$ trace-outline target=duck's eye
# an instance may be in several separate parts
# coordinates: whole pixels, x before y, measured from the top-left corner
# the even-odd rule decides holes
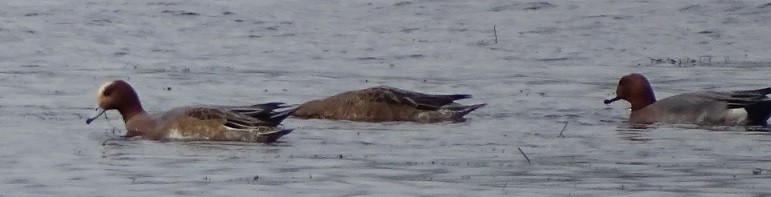
[[[108,96],[112,93],[114,88],[111,87],[113,86],[108,86],[110,87],[106,87],[102,92],[103,97],[104,96]]]

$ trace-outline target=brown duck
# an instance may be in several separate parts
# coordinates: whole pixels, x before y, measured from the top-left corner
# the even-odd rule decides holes
[[[85,120],[88,125],[107,110],[115,109],[119,111],[124,121],[127,130],[126,137],[140,136],[145,139],[165,141],[170,140],[199,141],[238,141],[268,143],[273,142],[282,136],[290,133],[293,129],[282,129],[279,125],[281,121],[291,114],[291,109],[279,112],[273,110],[287,107],[281,103],[267,103],[248,106],[201,106],[179,107],[163,113],[153,114],[148,114],[143,108],[134,89],[127,83],[121,80],[106,82],[99,90],[97,96],[98,106],[94,115]]]
[[[448,121],[456,122],[465,120],[463,116],[474,110],[487,105],[486,104],[466,105],[459,104],[453,101],[472,97],[467,94],[453,94],[447,95],[427,94],[384,86],[344,92],[324,99],[310,101],[302,104],[293,112],[293,116],[305,119],[322,119],[345,120],[369,122],[406,121],[429,123]]]

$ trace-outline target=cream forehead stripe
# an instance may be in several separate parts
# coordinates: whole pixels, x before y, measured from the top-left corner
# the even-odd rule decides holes
[[[100,97],[106,88],[108,86],[114,83],[115,82],[117,81],[113,80],[112,81],[108,81],[101,85],[97,93],[97,97]]]

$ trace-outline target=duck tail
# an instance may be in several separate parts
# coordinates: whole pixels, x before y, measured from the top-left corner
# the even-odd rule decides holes
[[[272,143],[276,141],[281,137],[292,132],[294,130],[292,129],[281,129],[279,130],[278,130],[266,133],[260,133],[255,135],[257,135],[254,141],[254,142],[265,143]]]
[[[771,87],[768,87],[766,88],[751,90],[736,91],[734,96],[745,97],[754,97],[760,95],[766,95],[771,94]]]
[[[278,102],[271,102],[267,103],[257,104],[250,106],[252,108],[257,108],[264,109],[269,111],[282,108],[288,107],[289,106],[284,104],[286,103]]]
[[[266,117],[262,120],[265,120],[263,121],[273,124],[269,126],[277,126],[284,120],[294,112],[297,108],[293,108],[293,109],[282,111],[281,112],[271,113],[269,117]]]
[[[768,126],[767,120],[771,117],[771,99],[751,104],[744,107],[748,114],[748,125],[756,125],[765,127]]]
[[[464,116],[473,111],[479,108],[483,107],[487,105],[486,103],[482,103],[482,104],[471,105],[465,106],[459,106],[457,110],[456,109],[453,115],[455,119],[462,119],[463,117]]]
[[[443,95],[450,98],[450,100],[454,100],[452,101],[463,99],[472,98],[472,96],[468,94],[455,94],[451,95]]]
[[[768,88],[762,88],[764,89],[755,90],[757,91],[764,95],[766,95],[771,94],[771,87],[766,87]]]

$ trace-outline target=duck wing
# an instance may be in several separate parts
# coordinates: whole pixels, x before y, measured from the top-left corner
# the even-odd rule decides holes
[[[767,88],[752,90],[747,90],[727,92],[719,92],[709,91],[690,93],[691,97],[687,97],[697,101],[702,102],[717,101],[722,102],[726,102],[728,109],[743,108],[756,103],[769,100],[769,99],[766,95],[771,94],[771,87]]]
[[[271,103],[266,103],[247,106],[240,106],[220,107],[220,110],[226,115],[226,125],[233,128],[246,129],[256,127],[276,127],[286,118],[291,114],[294,109],[292,109],[281,111],[275,111],[278,109],[288,108],[289,106],[279,102],[275,102]]]
[[[359,91],[361,96],[372,101],[381,102],[409,105],[422,110],[436,110],[452,103],[456,100],[468,98],[471,98],[471,95],[465,94],[449,94],[445,95],[439,94],[427,94],[385,86],[370,88]]]

